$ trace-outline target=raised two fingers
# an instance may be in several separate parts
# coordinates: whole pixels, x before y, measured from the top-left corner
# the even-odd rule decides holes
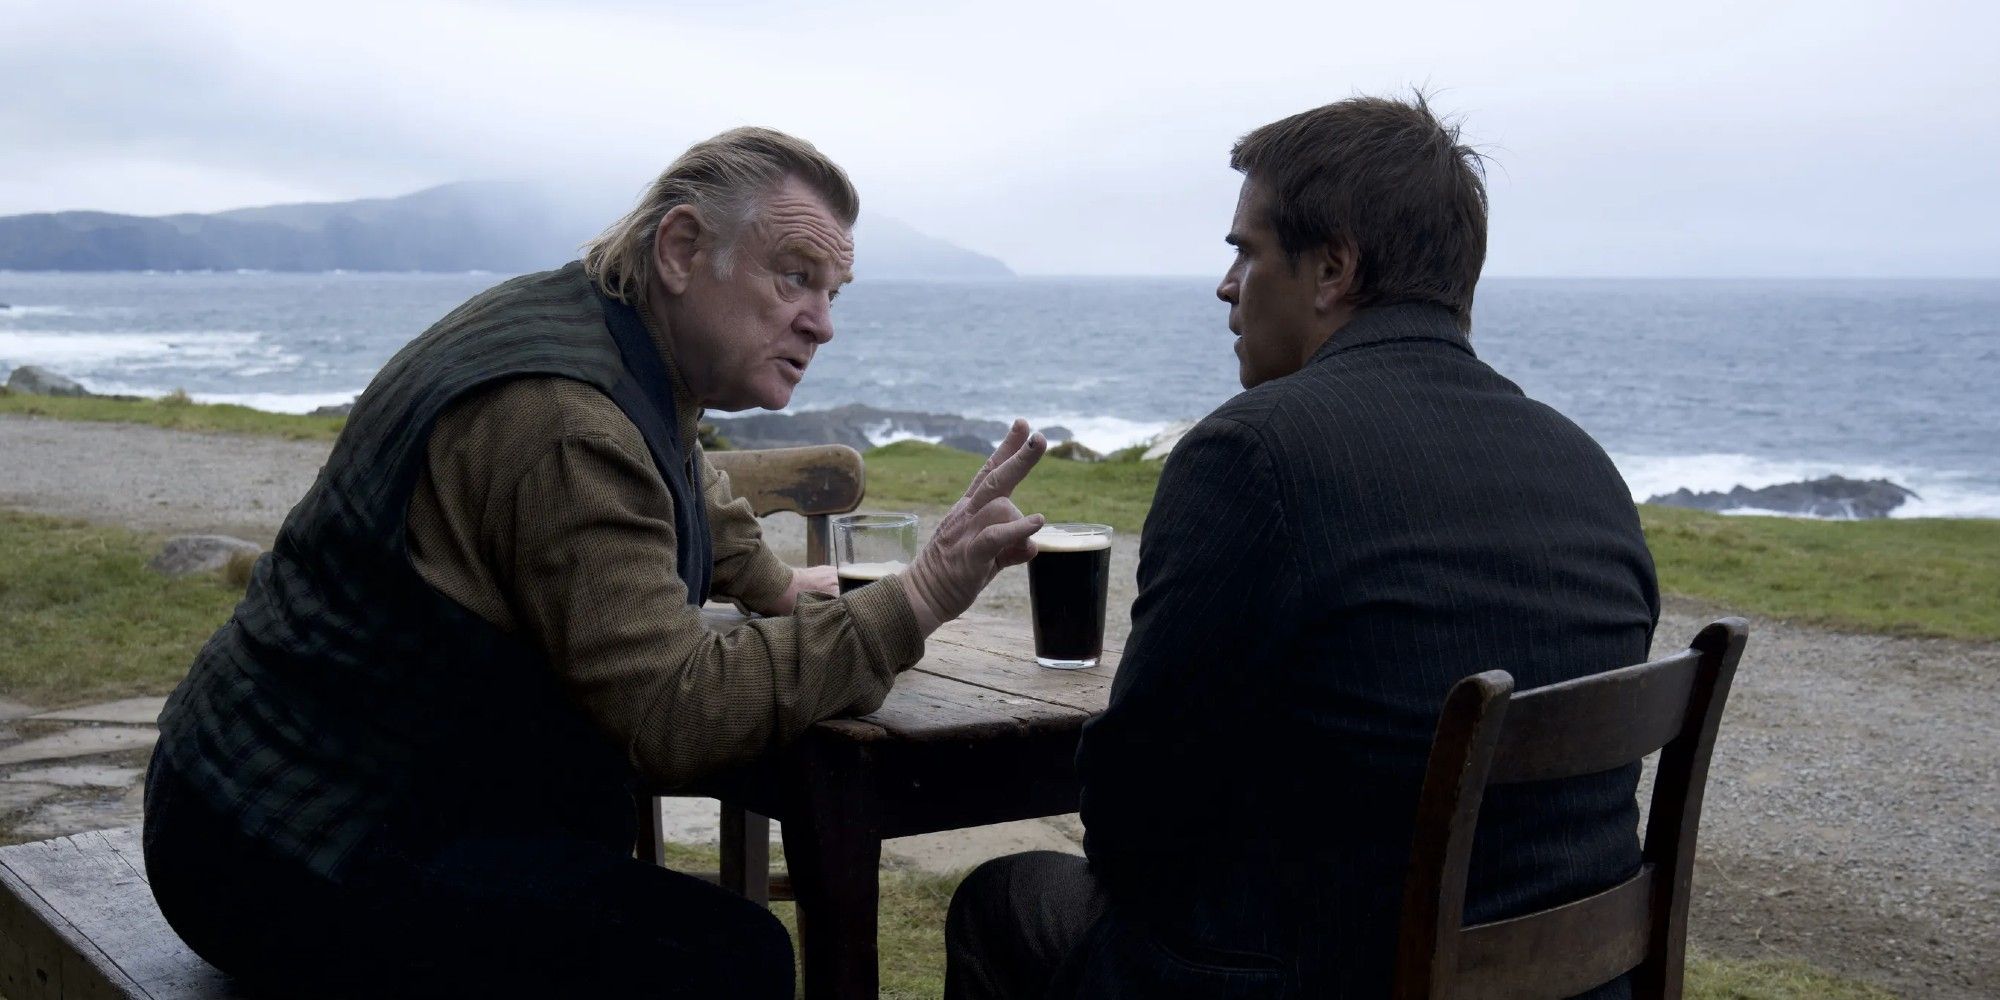
[[[1018,452],[1030,437],[1030,427],[1024,419],[1016,418],[997,449],[993,451],[969,484],[963,496],[970,499],[995,469]]]
[[[970,508],[977,510],[998,498],[1009,497],[1039,461],[1046,451],[1046,443],[1040,434],[1032,434],[1025,442],[978,481],[967,495]]]

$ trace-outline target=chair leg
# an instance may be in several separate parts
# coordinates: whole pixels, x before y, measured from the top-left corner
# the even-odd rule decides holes
[[[721,885],[760,905],[769,905],[770,883],[769,818],[725,802],[721,809]]]
[[[635,814],[635,842],[634,857],[658,865],[665,865],[664,833],[659,800],[654,796],[643,792],[634,796]]]

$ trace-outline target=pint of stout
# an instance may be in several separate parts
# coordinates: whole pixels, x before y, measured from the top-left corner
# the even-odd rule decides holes
[[[907,568],[907,563],[897,560],[844,564],[837,566],[839,594],[845,594],[857,588],[874,582],[893,573],[898,573]]]
[[[1036,661],[1044,667],[1075,669],[1096,666],[1102,653],[1108,585],[1112,529],[1104,524],[1049,524],[1032,536],[1038,552],[1028,565]]]
[[[832,547],[840,593],[844,594],[906,568],[916,555],[918,518],[913,513],[851,514],[831,518]]]

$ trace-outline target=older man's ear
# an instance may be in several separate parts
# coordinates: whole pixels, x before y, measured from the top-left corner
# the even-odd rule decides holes
[[[670,294],[681,295],[687,290],[690,276],[704,250],[703,243],[706,232],[700,213],[690,205],[679,205],[668,211],[661,219],[655,231],[653,259],[656,274],[663,288]]]

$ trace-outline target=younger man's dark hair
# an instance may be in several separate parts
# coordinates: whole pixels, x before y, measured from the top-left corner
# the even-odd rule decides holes
[[[1358,271],[1350,300],[1358,307],[1429,301],[1453,309],[1461,329],[1470,331],[1474,289],[1483,265],[1486,245],[1487,202],[1480,154],[1460,142],[1457,124],[1438,120],[1420,91],[1409,101],[1361,96],[1320,107],[1265,125],[1242,137],[1232,149],[1231,165],[1269,192],[1273,226],[1281,246],[1295,266],[1300,254],[1319,246],[1349,244],[1358,252]]]

